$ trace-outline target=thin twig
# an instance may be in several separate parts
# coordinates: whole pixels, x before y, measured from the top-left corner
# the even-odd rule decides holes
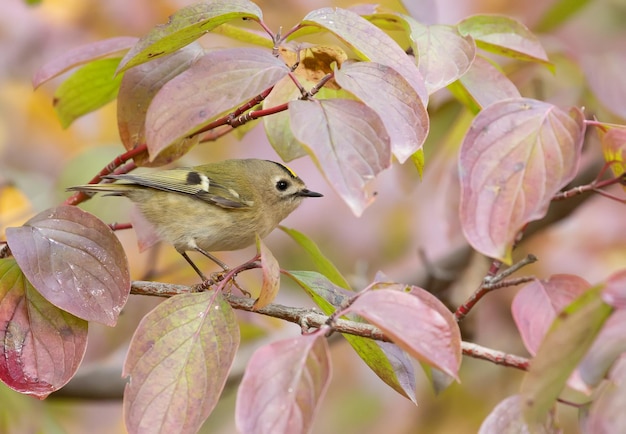
[[[517,280],[513,279],[505,282],[506,278],[523,267],[537,261],[535,255],[529,255],[517,263],[502,271],[492,274],[492,270],[499,269],[500,261],[494,261],[489,273],[485,277],[479,288],[461,305],[457,309],[454,315],[457,321],[461,321],[485,295],[495,289],[514,285],[528,281],[523,279]],[[531,280],[532,278],[527,278]]]

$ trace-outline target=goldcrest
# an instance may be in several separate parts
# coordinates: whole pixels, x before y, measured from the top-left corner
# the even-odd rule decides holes
[[[202,279],[207,279],[187,255],[186,251],[197,251],[209,258],[226,270],[227,266],[209,252],[241,249],[254,244],[256,234],[263,238],[276,228],[281,221],[297,208],[305,197],[322,197],[322,194],[308,190],[305,184],[292,170],[277,162],[257,159],[234,159],[188,168],[181,168],[137,174],[110,175],[105,178],[124,182],[83,185],[72,187],[67,190],[119,196],[125,196],[135,203],[144,216],[153,226],[161,239],[170,242],[194,269]]]

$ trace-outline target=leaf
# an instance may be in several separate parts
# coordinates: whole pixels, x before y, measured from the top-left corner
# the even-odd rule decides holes
[[[276,259],[262,241],[258,234],[256,237],[256,242],[257,250],[260,256],[261,267],[263,275],[262,287],[259,296],[254,303],[253,308],[255,310],[261,309],[271,303],[275,298],[278,293],[280,286],[280,267]]]
[[[602,129],[599,129],[604,158],[607,163],[611,163],[611,169],[615,177],[621,176],[626,170],[626,129],[622,128],[610,128],[606,133],[602,133]]]
[[[536,280],[524,286],[516,295],[512,304],[512,314],[525,346],[531,355],[535,355],[545,335],[558,314],[575,299],[590,288],[590,284],[579,276],[562,274],[552,276],[548,279],[543,281]]]
[[[328,345],[325,337],[320,332],[279,341],[259,348],[253,355],[249,362],[238,390],[235,414],[238,431],[245,433],[266,433],[277,434],[304,433],[309,432],[320,404],[324,398],[331,376],[331,369]]]
[[[476,52],[476,46],[471,36],[461,35],[456,27],[445,25],[438,25],[426,26],[408,17],[404,17],[410,27],[410,37],[415,51],[418,68],[424,79],[429,95],[442,88],[443,88],[463,76],[473,63]]]
[[[226,381],[239,344],[240,336],[235,314],[230,306],[221,295],[211,291],[207,292],[178,295],[167,299],[142,319],[132,339],[123,370],[123,377],[130,377],[124,396],[124,412],[128,432],[196,433],[217,403]]]
[[[204,35],[218,26],[236,19],[249,19],[262,21],[262,13],[259,7],[250,1],[246,0],[214,0],[209,2],[197,3],[180,9],[171,16],[167,24],[156,26],[129,51],[120,64],[117,72],[122,72],[137,65],[174,52]]]
[[[408,355],[397,346],[391,343],[375,341],[370,339],[348,334],[342,334],[359,356],[378,377],[397,392],[416,404],[415,390],[416,382],[413,365]],[[293,271],[288,274],[302,287],[326,315],[332,314],[338,306],[343,306],[354,295],[348,291],[334,285],[319,273],[303,271]],[[363,321],[354,315],[347,315],[348,319],[359,322]]]
[[[523,433],[545,434],[561,432],[553,427],[552,420],[548,420],[543,424],[539,426],[535,426],[533,432],[525,422],[521,410],[521,395],[514,395],[506,398],[497,405],[482,423],[478,434]]]
[[[266,50],[255,48],[234,48],[212,51],[203,56],[188,69],[166,83],[154,98],[148,110],[146,121],[146,137],[151,161],[170,146],[179,145],[181,140],[208,124],[211,120],[242,103],[246,102],[272,86],[290,72],[286,65]]]
[[[88,323],[52,305],[41,296],[26,279],[13,258],[0,259],[0,345],[0,378],[7,386],[21,393],[30,394],[42,399],[63,386],[74,376],[86,351]]]
[[[58,76],[72,68],[99,59],[120,53],[129,49],[138,41],[138,38],[132,37],[115,37],[80,46],[70,50],[64,54],[56,57],[48,62],[37,71],[33,77],[32,82],[35,89],[44,83]]]
[[[506,100],[490,105],[478,114],[462,142],[459,158],[459,170],[461,186],[460,216],[464,235],[473,248],[487,256],[496,258],[510,265],[512,244],[519,230],[528,222],[542,218],[546,213],[553,196],[575,176],[580,158],[585,126],[583,115],[578,109],[572,109],[569,114],[548,103],[524,98]]]
[[[289,102],[290,123],[294,136],[311,150],[327,178],[355,215],[359,216],[373,200],[365,191],[366,185],[382,171],[391,165],[391,156],[388,135],[380,118],[372,109],[357,101],[342,99],[333,100],[299,100]]]
[[[103,106],[116,98],[123,76],[114,76],[120,58],[107,58],[105,59],[95,60],[82,67],[75,72],[56,89],[53,102],[55,110],[63,128],[67,128],[74,120]]]
[[[413,163],[420,177],[420,179],[423,179],[424,174],[425,160],[423,148],[421,148],[413,154],[411,156],[411,160]]]
[[[316,26],[328,30],[352,47],[361,60],[367,60],[391,67],[403,76],[420,98],[423,106],[427,106],[428,94],[421,74],[413,62],[393,39],[380,29],[355,13],[344,9],[336,8],[321,8],[313,11],[306,15],[300,24],[304,26]]]
[[[146,143],[146,115],[150,104],[154,97],[167,82],[189,68],[205,51],[199,43],[192,43],[169,55],[138,66],[124,73],[118,95],[117,104],[118,128],[122,142],[127,150],[133,149],[138,145]],[[168,152],[163,152],[150,164],[146,155],[134,157],[135,163],[140,166],[159,166],[171,162],[185,153],[188,146],[173,146],[168,148]],[[184,141],[185,145],[192,145],[194,141]]]
[[[332,68],[333,63],[340,65],[346,60],[347,56],[344,51],[337,47],[333,46],[320,45],[292,51],[284,47],[279,47],[279,52],[284,62],[288,65],[298,65],[292,74],[296,76],[301,86],[305,89],[312,89],[326,74],[334,72]],[[272,146],[284,161],[290,161],[303,156],[307,154],[306,150],[294,136],[290,127],[289,114],[287,110],[274,112],[271,116],[262,116],[267,136]],[[291,77],[284,77],[275,85],[270,93],[263,101],[263,109],[275,111],[278,107],[282,107],[290,101],[302,98],[302,94],[299,88],[295,86]],[[315,95],[315,99],[344,98],[354,98],[349,92],[342,90],[334,80],[329,80]]]
[[[595,387],[606,377],[607,373],[622,353],[626,352],[626,336],[624,333],[626,326],[626,310],[616,310],[608,319],[589,350],[580,364],[579,370],[581,377],[587,385]]]
[[[347,311],[361,316],[385,332],[391,339],[396,344],[415,358],[437,368],[458,380],[458,372],[461,360],[460,332],[456,323],[451,324],[450,320],[442,315],[442,310],[433,307],[432,299],[425,300],[422,295],[418,296],[395,290],[387,289],[367,291],[359,296],[350,306]]]
[[[306,151],[300,143],[294,136],[289,123],[290,113],[286,110],[269,116],[263,116],[263,122],[266,134],[270,143],[282,160],[288,162],[306,155]],[[264,110],[273,108],[299,98],[301,95],[300,91],[293,83],[290,77],[285,77],[275,84],[270,94],[265,99],[262,104]]]
[[[356,96],[370,108],[376,112],[382,121],[389,136],[392,152],[402,164],[422,147],[428,133],[429,121],[428,114],[418,95],[404,78],[393,69],[387,66],[371,62],[352,62],[343,64],[341,68],[335,72],[335,79],[343,88]],[[382,99],[379,95],[386,95]]]
[[[28,280],[46,299],[56,306],[85,320],[100,322],[110,326],[115,325],[121,310],[125,304],[130,291],[130,278],[126,256],[119,241],[109,227],[94,216],[73,206],[60,206],[42,212],[29,220],[22,227],[8,228],[6,232],[9,246],[18,264]]]
[[[270,37],[266,32],[238,27],[225,23],[216,27],[211,31],[214,33],[223,35],[236,40],[252,44],[271,49],[274,47],[274,43]]]
[[[562,311],[552,325],[530,365],[521,387],[523,411],[525,420],[531,427],[543,423],[570,375],[583,357],[592,344],[602,326],[611,313],[613,309],[602,300],[601,295],[602,286],[596,286],[584,293]]]
[[[521,98],[521,94],[513,82],[488,60],[481,56],[476,56],[470,68],[457,82],[453,83],[449,86],[449,90],[462,102],[476,113],[488,106],[496,102],[511,98]]]
[[[319,271],[321,273],[334,284],[345,289],[350,290],[350,286],[349,284],[340,272],[334,265],[321,251],[315,242],[302,233],[294,229],[283,226],[278,227],[287,234],[307,252]]]
[[[618,309],[626,309],[626,268],[613,273],[607,280],[602,295],[604,301],[608,304]]]
[[[521,60],[538,62],[554,68],[547,56],[537,37],[525,26],[518,21],[507,16],[493,15],[473,15],[459,22],[458,26],[459,32],[463,35],[469,35],[473,37],[478,47],[486,51]]]
[[[622,356],[611,370],[606,386],[592,403],[586,423],[583,432],[590,433],[604,433],[608,434],[621,432],[626,423],[626,413],[624,409],[626,405],[626,357]]]

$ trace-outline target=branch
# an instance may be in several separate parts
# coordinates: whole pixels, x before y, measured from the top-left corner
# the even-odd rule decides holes
[[[304,330],[328,325],[330,317],[321,313],[315,309],[291,307],[273,303],[259,310],[253,310],[254,299],[246,297],[235,296],[231,294],[225,294],[226,301],[235,309],[257,313],[297,324]],[[462,351],[464,355],[475,358],[489,361],[499,365],[526,370],[530,361],[520,356],[513,355],[467,342],[462,342]],[[158,282],[134,281],[131,288],[131,294],[148,295],[167,297],[182,294],[198,292],[201,288],[200,284],[192,287]],[[369,324],[342,319],[336,319],[331,323],[334,331],[363,337],[386,342],[393,342],[380,329]]]
[[[482,298],[488,293],[496,289],[516,285],[530,281],[534,279],[533,277],[523,277],[516,279],[505,279],[523,267],[537,261],[537,258],[533,255],[529,255],[503,271],[498,272],[501,263],[495,260],[490,271],[483,281],[478,289],[456,310],[455,315],[457,321],[461,321]]]

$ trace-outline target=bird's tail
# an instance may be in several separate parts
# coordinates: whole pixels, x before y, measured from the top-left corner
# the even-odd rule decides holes
[[[87,193],[106,193],[103,195],[110,196],[123,196],[127,195],[130,191],[138,189],[136,185],[129,184],[107,183],[100,184],[91,184],[81,185],[70,187],[65,190],[70,191],[77,191]]]

